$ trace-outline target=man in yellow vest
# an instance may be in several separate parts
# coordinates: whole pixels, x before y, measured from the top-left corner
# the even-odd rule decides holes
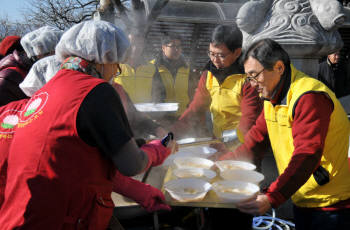
[[[162,37],[162,49],[157,58],[148,63],[143,60],[140,52],[143,45],[139,38],[136,36],[131,36],[131,41],[134,45],[135,50],[132,51],[132,58],[128,60],[128,64],[121,65],[121,74],[115,78],[115,82],[120,84],[127,92],[134,103],[153,102],[159,103],[168,102],[175,102],[179,103],[178,114],[181,114],[185,109],[189,101],[189,78],[190,70],[182,54],[181,36],[169,33]]]
[[[319,81],[297,70],[291,65],[289,57],[285,50],[275,41],[268,39],[263,39],[252,44],[243,57],[245,71],[252,85],[257,89],[264,101],[264,108],[256,122],[245,137],[245,142],[233,152],[228,152],[221,156],[219,160],[230,159],[241,159],[252,160],[262,154],[253,150],[269,138],[280,176],[272,183],[264,194],[260,194],[251,199],[238,204],[237,207],[240,211],[252,214],[263,214],[271,208],[275,208],[291,197],[294,204],[294,216],[297,230],[306,229],[350,229],[350,173],[347,161],[347,156],[349,141],[349,122],[343,108],[332,91]]]
[[[194,97],[189,106],[176,123],[171,130],[175,131],[176,136],[184,134],[184,136],[195,129],[202,129],[201,123],[203,118],[207,111],[211,111],[213,123],[213,129],[212,134],[218,138],[222,137],[222,133],[226,130],[232,130],[238,128],[241,134],[246,133],[255,122],[262,108],[261,101],[257,92],[246,79],[242,66],[237,62],[241,54],[242,40],[242,34],[236,25],[219,25],[214,29],[209,46],[208,55],[210,60],[200,78]],[[232,209],[211,208],[207,210],[207,215],[211,217],[208,225],[210,229],[226,229],[228,225],[234,222],[242,229],[251,229],[252,216]]]
[[[155,66],[157,70],[154,79],[152,94],[153,101],[160,102],[179,102],[179,107],[178,114],[181,114],[186,108],[189,101],[189,78],[190,70],[182,54],[182,39],[179,34],[169,33],[162,37],[162,50],[159,54],[157,58],[151,61]]]
[[[243,69],[238,60],[241,54],[242,40],[242,34],[236,25],[219,25],[214,29],[209,47],[208,54],[210,60],[200,78],[194,97],[189,106],[179,119],[179,121],[174,125],[173,129],[177,135],[186,134],[190,128],[198,128],[198,124],[203,120],[203,116],[207,111],[211,112],[213,124],[213,135],[218,138],[222,138],[222,133],[226,130],[232,130],[237,128],[242,141],[243,136],[255,122],[262,108],[262,104],[257,92],[249,83],[246,79]]]

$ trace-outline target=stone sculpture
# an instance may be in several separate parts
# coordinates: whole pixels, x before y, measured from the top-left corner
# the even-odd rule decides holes
[[[265,38],[270,38],[282,44],[287,50],[291,56],[298,57],[303,57],[312,55],[319,56],[327,55],[335,50],[340,49],[343,43],[337,29],[345,20],[345,16],[343,12],[343,6],[336,0],[252,0],[242,5],[237,15],[237,24],[242,31],[244,38],[244,42],[243,46],[246,47],[254,41]]]

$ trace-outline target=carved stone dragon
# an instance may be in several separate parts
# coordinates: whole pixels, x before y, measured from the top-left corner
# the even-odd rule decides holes
[[[302,57],[314,55],[318,56],[325,55],[342,47],[343,43],[337,28],[345,21],[345,17],[342,5],[336,0],[252,0],[242,5],[237,15],[237,24],[242,31],[244,38],[244,42],[243,46],[245,47],[257,40],[265,38],[270,38],[282,44],[288,51],[292,55]]]

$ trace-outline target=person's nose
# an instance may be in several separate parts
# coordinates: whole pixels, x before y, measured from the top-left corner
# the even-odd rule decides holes
[[[216,63],[222,63],[221,57],[220,59],[218,56],[213,56],[212,59],[213,62]]]
[[[259,87],[258,86],[258,85],[257,81],[250,81],[251,86],[255,88]]]

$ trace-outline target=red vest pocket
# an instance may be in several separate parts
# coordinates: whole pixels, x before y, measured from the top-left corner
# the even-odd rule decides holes
[[[93,194],[90,193],[90,199],[86,200],[82,207],[78,209],[74,208],[76,210],[80,210],[80,213],[73,213],[65,218],[65,223],[63,229],[66,230],[96,230],[107,229],[109,223],[113,213],[113,210],[115,206],[111,197],[111,191],[105,191],[101,192],[97,191]]]

